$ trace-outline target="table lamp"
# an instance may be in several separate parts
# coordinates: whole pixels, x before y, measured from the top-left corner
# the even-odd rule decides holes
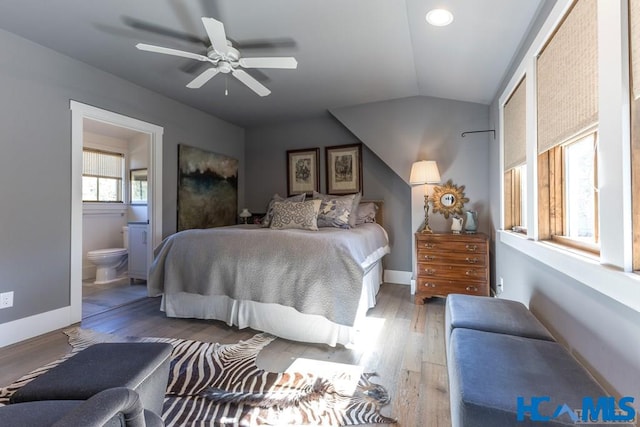
[[[424,204],[425,218],[423,223],[417,232],[426,233],[431,233],[433,232],[429,226],[428,218],[429,208],[428,184],[435,184],[440,183],[441,180],[436,161],[421,160],[413,163],[410,176],[410,185],[424,185],[425,187]]]

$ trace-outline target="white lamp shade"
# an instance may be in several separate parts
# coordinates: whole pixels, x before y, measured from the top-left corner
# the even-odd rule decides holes
[[[240,212],[239,216],[243,218],[246,218],[251,216],[252,215],[247,208],[245,208]]]
[[[431,184],[435,184],[439,183],[441,179],[440,176],[436,161],[432,161],[422,160],[413,163],[410,176],[410,185]]]

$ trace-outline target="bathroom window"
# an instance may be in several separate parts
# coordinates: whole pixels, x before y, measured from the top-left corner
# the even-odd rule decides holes
[[[123,202],[123,195],[124,156],[120,153],[108,152],[99,150],[87,149],[83,149],[83,179],[82,189],[84,202]]]

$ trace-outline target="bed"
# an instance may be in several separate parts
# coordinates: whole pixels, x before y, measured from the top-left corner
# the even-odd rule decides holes
[[[148,289],[150,296],[162,296],[161,308],[169,317],[211,319],[220,320],[241,329],[248,327],[294,341],[350,346],[356,341],[358,329],[369,308],[375,305],[377,292],[382,281],[382,257],[390,251],[387,232],[377,223],[364,223],[348,229],[326,227],[313,231],[294,229],[279,230],[252,225],[240,225],[200,230],[186,230],[167,237],[156,250],[149,276]]]

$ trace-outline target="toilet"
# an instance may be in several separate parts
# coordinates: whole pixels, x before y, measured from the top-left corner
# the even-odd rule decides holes
[[[124,247],[120,248],[109,248],[89,251],[86,258],[93,263],[97,267],[96,272],[96,279],[94,284],[106,284],[121,279],[124,268],[127,262],[128,236],[128,227],[124,226],[122,229]]]

